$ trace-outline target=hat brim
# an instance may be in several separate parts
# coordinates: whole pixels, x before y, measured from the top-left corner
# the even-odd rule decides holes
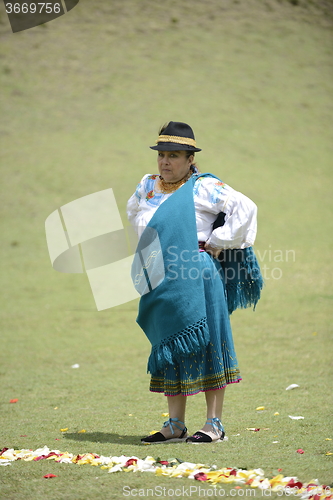
[[[185,150],[183,151],[199,152],[202,150],[193,146],[176,143],[164,142],[166,143],[160,142],[156,145],[149,148],[153,150],[164,151],[180,151]]]

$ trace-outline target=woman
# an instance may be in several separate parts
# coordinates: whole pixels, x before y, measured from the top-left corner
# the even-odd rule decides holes
[[[127,211],[129,220],[136,228],[140,238],[138,252],[142,266],[140,272],[134,273],[138,282],[145,277],[149,285],[142,293],[137,320],[152,344],[152,351],[147,365],[151,376],[150,391],[165,394],[168,400],[169,418],[160,431],[142,439],[142,443],[158,443],[186,441],[196,443],[223,441],[225,434],[221,420],[224,396],[226,386],[241,380],[233,343],[225,290],[226,270],[218,259],[232,249],[247,249],[253,245],[256,234],[256,205],[245,196],[229,187],[211,174],[200,174],[194,163],[194,154],[202,150],[197,148],[193,131],[189,125],[179,122],[170,122],[160,130],[156,145],[150,148],[159,152],[157,158],[159,175],[145,175],[128,203]],[[202,428],[190,437],[184,422],[187,396],[205,391],[207,410],[207,419]],[[253,294],[254,278],[250,276],[250,295],[239,293],[240,275],[231,277],[238,279],[236,306],[245,307],[258,301],[258,293]],[[154,272],[159,276],[153,286]],[[154,251],[149,250],[154,239],[155,243]]]

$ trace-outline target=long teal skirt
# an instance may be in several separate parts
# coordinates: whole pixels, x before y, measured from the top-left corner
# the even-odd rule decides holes
[[[238,383],[241,379],[234,347],[226,299],[226,294],[224,284],[220,276],[220,263],[205,252],[200,252],[202,268],[202,274],[205,287],[205,297],[207,317],[210,337],[210,341],[206,348],[199,354],[194,354],[178,363],[170,364],[164,369],[151,374],[150,391],[163,393],[167,396],[173,396],[180,395],[187,396],[202,392],[220,389],[231,383]],[[165,321],[169,315],[173,312],[167,311]]]

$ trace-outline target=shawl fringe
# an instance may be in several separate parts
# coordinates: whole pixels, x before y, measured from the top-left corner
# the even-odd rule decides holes
[[[180,361],[181,358],[186,357],[199,352],[209,343],[209,334],[207,322],[207,318],[205,317],[184,329],[176,334],[163,341],[158,345],[153,347],[149,358],[147,372],[152,374],[159,370],[163,370],[168,364],[174,364],[175,361]]]
[[[261,291],[264,285],[264,281],[260,269],[260,267],[252,247],[241,250],[229,250],[224,252],[224,256],[221,264],[224,271],[228,311],[230,314],[238,308],[245,308],[253,306],[253,311],[261,296]],[[237,278],[228,279],[229,270],[237,270]]]

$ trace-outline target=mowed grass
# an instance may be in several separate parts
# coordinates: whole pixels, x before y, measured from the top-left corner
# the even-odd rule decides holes
[[[312,4],[266,1],[160,3],[127,1],[99,2],[98,6],[83,1],[67,15],[36,29],[12,35],[0,4],[0,97],[1,101],[0,154],[2,169],[2,299],[0,431],[0,447],[33,448],[43,446],[75,453],[93,452],[105,455],[152,456],[227,466],[263,468],[269,477],[281,468],[284,475],[296,475],[304,482],[316,478],[326,484],[332,483],[332,441],[332,395],[331,288],[332,196],[332,43],[331,18]],[[168,120],[187,121],[193,126],[201,152],[197,157],[201,171],[210,171],[258,203],[259,227],[256,249],[267,283],[257,310],[237,311],[231,319],[243,382],[228,389],[223,420],[230,440],[222,445],[202,446],[175,445],[142,447],[139,438],[162,425],[167,407],[165,397],[148,392],[149,376],[145,374],[150,345],[135,322],[137,301],[97,313],[86,275],[57,274],[50,265],[43,224],[49,214],[65,203],[112,186],[124,223],[126,202],[144,173],[156,171],[155,154],[148,148],[156,140],[158,127]],[[0,498],[18,500],[25,498],[123,498],[123,487],[144,488],[160,485],[170,488],[188,485],[188,481],[159,478],[149,474],[111,474],[93,467],[40,462],[18,462],[0,469]],[[188,399],[187,425],[191,433],[200,428],[206,415],[203,394]],[[48,482],[42,478],[49,471],[59,476]],[[292,382],[301,386],[291,391],[284,390]],[[292,421],[288,415],[304,416],[304,420]],[[245,429],[261,428],[255,433]]]

